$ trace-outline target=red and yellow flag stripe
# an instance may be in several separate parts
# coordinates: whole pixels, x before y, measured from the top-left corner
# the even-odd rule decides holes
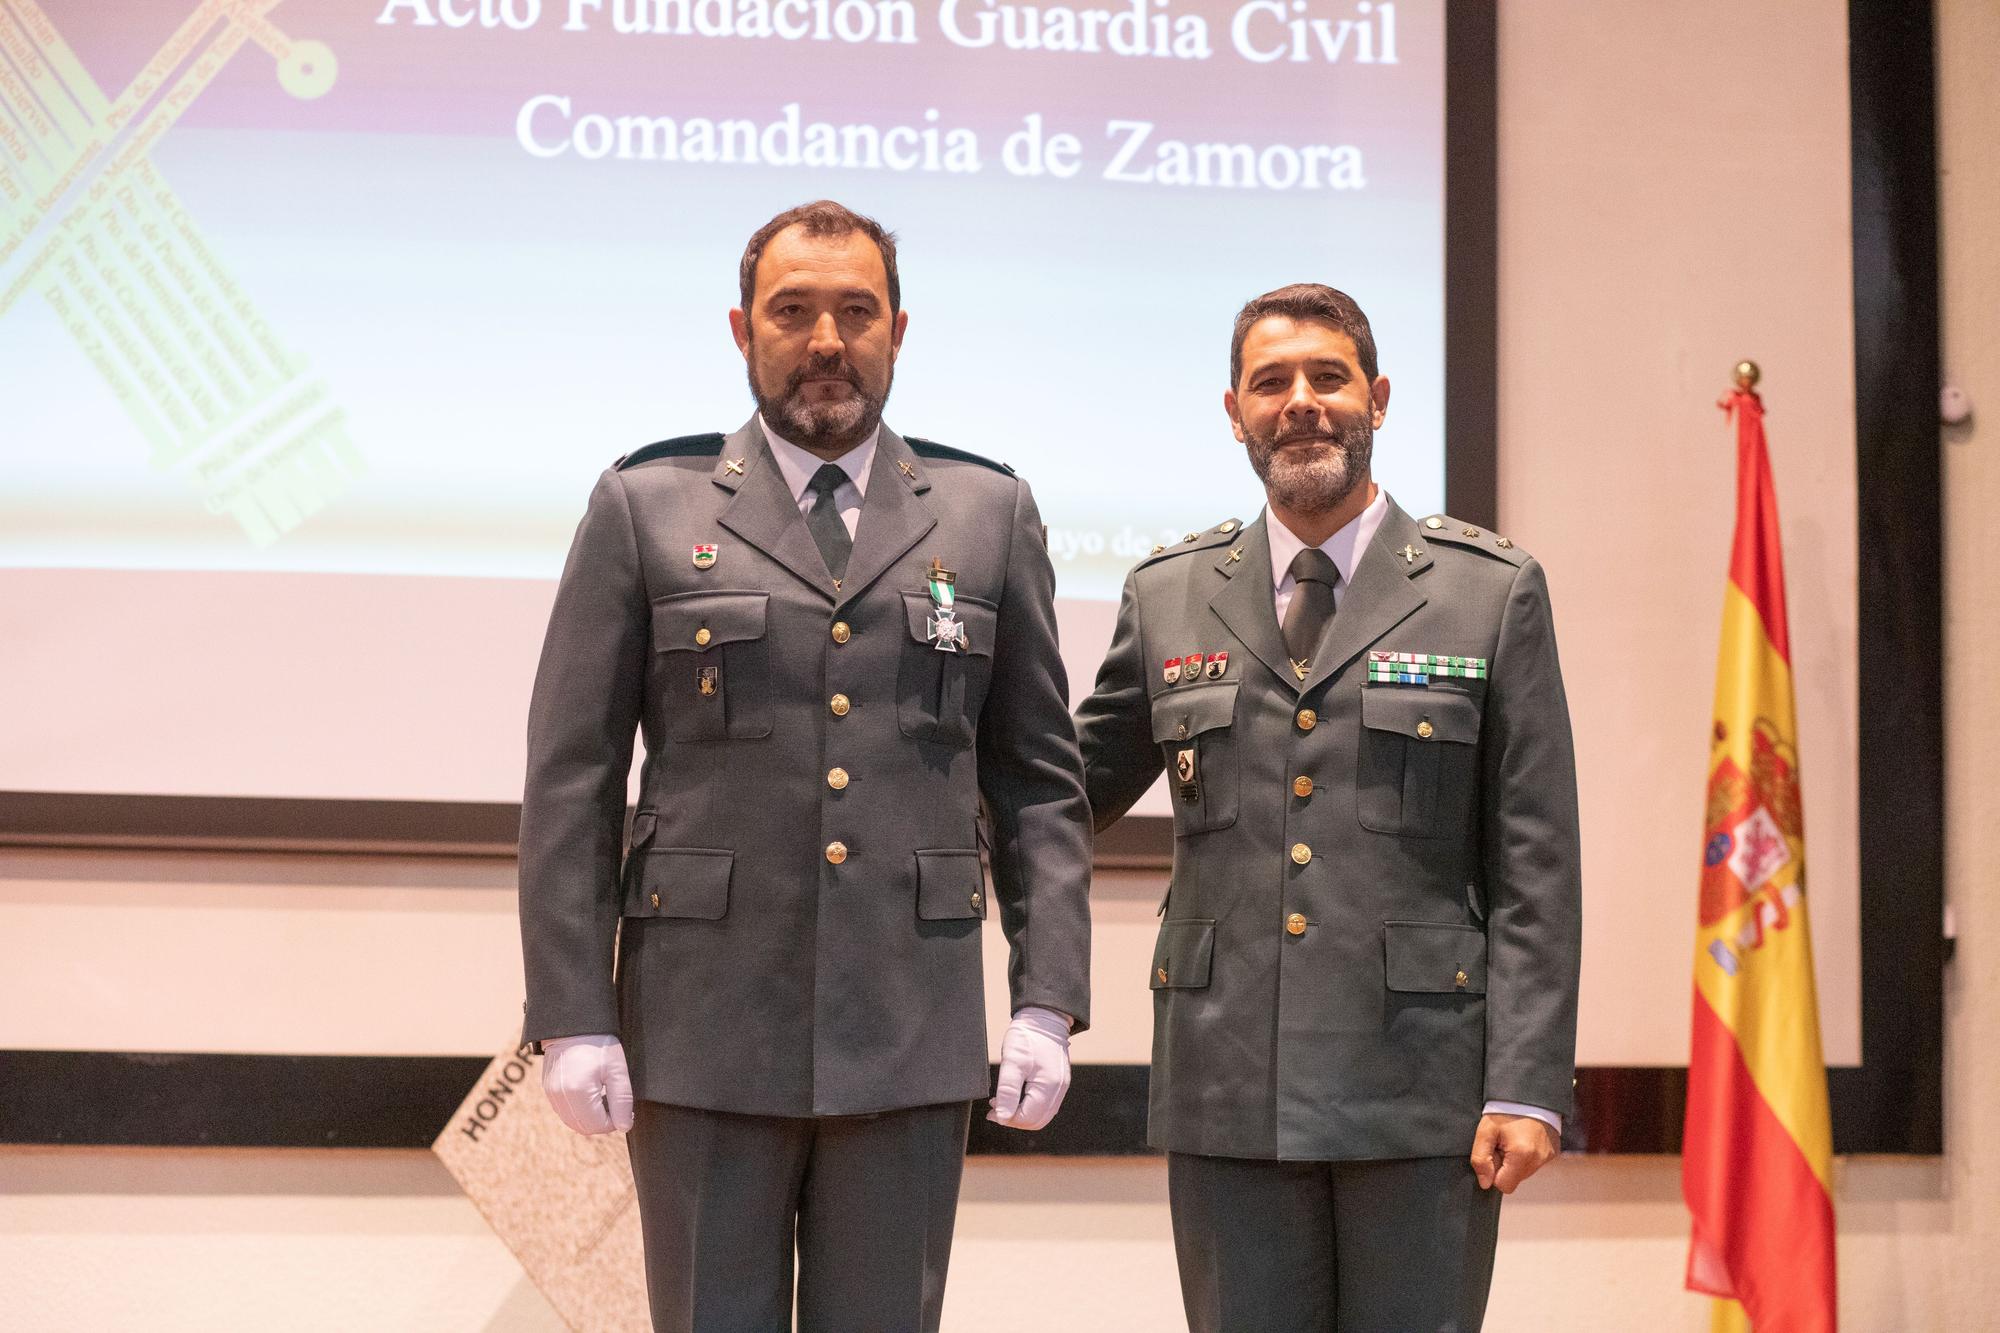
[[[1759,1333],[1835,1329],[1834,1226],[1830,1178],[1831,1134],[1808,923],[1795,711],[1777,510],[1758,396],[1745,389],[1725,400],[1739,431],[1737,517],[1719,651],[1694,975],[1693,1028],[1683,1158],[1683,1194],[1693,1220],[1686,1285],[1717,1297],[1717,1327],[1740,1326],[1743,1319]]]

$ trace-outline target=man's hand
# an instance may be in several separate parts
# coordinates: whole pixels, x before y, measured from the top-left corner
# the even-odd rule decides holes
[[[1025,1005],[1015,1016],[1003,1038],[997,1087],[986,1118],[999,1124],[1023,1130],[1039,1130],[1051,1122],[1060,1107],[1070,1082],[1069,1041],[1069,1019],[1050,1009]]]
[[[543,1087],[559,1118],[572,1130],[587,1135],[629,1130],[633,1122],[634,1098],[626,1058],[617,1037],[605,1033],[544,1040]]]
[[[1549,1124],[1530,1116],[1495,1113],[1482,1115],[1469,1159],[1482,1189],[1498,1188],[1504,1194],[1510,1194],[1524,1181],[1558,1153],[1559,1145]]]

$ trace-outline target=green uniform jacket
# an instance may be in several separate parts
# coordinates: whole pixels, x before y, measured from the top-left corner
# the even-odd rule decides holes
[[[692,437],[639,451],[602,475],[577,533],[554,604],[532,699],[520,841],[520,900],[527,994],[525,1040],[598,1032],[622,1036],[638,1098],[727,1112],[790,1117],[855,1114],[980,1097],[989,1091],[980,930],[989,910],[975,826],[983,800],[991,825],[992,896],[1012,948],[1011,999],[1087,1018],[1089,827],[1055,626],[1052,571],[1029,487],[999,464],[881,431],[844,581],[837,590],[755,419],[731,436]],[[940,652],[931,640],[926,570],[934,558],[953,573],[963,652]],[[643,736],[646,760],[627,852],[620,843],[635,733]]]
[[[1542,569],[1511,543],[1440,515],[1417,522],[1392,503],[1342,595],[1324,650],[1303,681],[1292,671],[1275,614],[1266,521],[1224,524],[1143,561],[1126,580],[1113,646],[1076,721],[1097,828],[1117,820],[1166,768],[1173,794],[1176,841],[1171,885],[1149,977],[1156,1004],[1148,1139],[1162,1150],[1255,1158],[1350,1160],[1465,1154],[1488,1099],[1570,1111],[1580,942],[1580,855],[1572,738]],[[1371,652],[1484,659],[1417,683],[1369,683]],[[1168,684],[1167,661],[1222,652],[1223,664]]]

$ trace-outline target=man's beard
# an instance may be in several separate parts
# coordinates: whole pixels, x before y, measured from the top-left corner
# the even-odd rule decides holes
[[[1282,507],[1302,513],[1324,513],[1336,507],[1368,478],[1372,452],[1373,426],[1364,418],[1336,428],[1331,440],[1309,453],[1283,447],[1290,441],[1313,436],[1316,432],[1274,433],[1261,439],[1251,432],[1246,447],[1253,469],[1265,486],[1269,498]]]
[[[879,396],[868,393],[856,368],[833,357],[814,357],[788,375],[783,392],[777,396],[767,395],[759,385],[754,364],[748,366],[749,385],[763,419],[783,438],[810,450],[844,450],[856,445],[873,433],[879,424],[893,380],[893,369]],[[829,376],[844,380],[855,390],[851,396],[836,402],[809,401],[803,389],[805,379]]]

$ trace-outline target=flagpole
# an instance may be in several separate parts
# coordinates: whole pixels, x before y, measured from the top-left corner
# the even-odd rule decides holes
[[[1682,1193],[1692,1216],[1685,1287],[1711,1297],[1711,1333],[1833,1333],[1837,1322],[1831,1128],[1811,954],[1795,693],[1778,514],[1755,361],[1742,360],[1732,367],[1733,386],[1718,402],[1735,429],[1736,512],[1718,652],[1695,953],[1690,1062],[1682,1157]]]

